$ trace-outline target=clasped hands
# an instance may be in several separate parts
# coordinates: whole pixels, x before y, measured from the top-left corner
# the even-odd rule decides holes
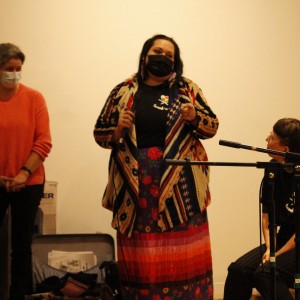
[[[18,175],[13,178],[11,177],[4,176],[0,176],[0,187],[5,187],[6,191],[9,192],[17,192],[21,190],[21,189],[25,187],[25,183],[27,180],[27,176],[19,173]]]

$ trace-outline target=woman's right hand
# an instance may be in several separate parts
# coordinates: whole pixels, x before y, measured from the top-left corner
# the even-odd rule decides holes
[[[262,258],[262,263],[266,263],[266,262],[270,261],[270,251],[271,250],[267,249],[264,254]]]
[[[132,110],[128,110],[124,109],[126,110],[122,110],[119,116],[119,118],[117,126],[115,130],[113,140],[116,141],[123,137],[124,131],[126,129],[130,128],[134,122],[134,112],[130,111]]]
[[[131,127],[134,121],[134,113],[130,110],[126,110],[125,108],[120,114],[117,127],[121,128],[119,129],[129,128]]]

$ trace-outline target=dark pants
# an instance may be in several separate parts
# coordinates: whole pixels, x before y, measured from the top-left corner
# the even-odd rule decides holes
[[[224,295],[224,300],[249,300],[252,294],[252,288],[255,287],[261,294],[264,300],[272,300],[271,283],[272,284],[270,270],[268,264],[265,264],[262,268],[260,265],[262,256],[264,252],[264,246],[261,252],[259,246],[244,255],[234,262],[228,267],[228,274],[225,282]],[[276,257],[276,300],[291,300],[293,299],[289,291],[289,288],[293,287],[295,272],[295,250],[293,250]]]
[[[0,225],[1,225],[9,205],[11,210],[11,273],[10,300],[23,300],[25,295],[28,295],[32,293],[32,254],[31,249],[34,224],[36,213],[42,197],[44,186],[42,185],[36,185],[32,186],[27,186],[19,192],[13,192],[7,193],[2,187],[0,190]]]

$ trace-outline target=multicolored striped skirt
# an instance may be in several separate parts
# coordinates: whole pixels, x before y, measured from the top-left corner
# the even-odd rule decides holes
[[[130,238],[119,233],[117,235],[117,243],[118,261],[122,285],[122,295],[124,300],[171,300],[175,299],[188,300],[213,300],[212,262],[208,223],[206,211],[187,222],[167,232],[158,232],[156,224],[157,219],[158,196],[162,159],[162,150],[155,147],[147,149],[139,149],[139,175],[140,193],[135,231]],[[155,160],[152,155],[148,155],[150,151],[156,153]]]

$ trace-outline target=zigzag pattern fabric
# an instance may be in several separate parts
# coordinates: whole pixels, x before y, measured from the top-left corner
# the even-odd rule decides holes
[[[134,124],[124,138],[124,143],[119,146],[110,142],[117,124],[119,114],[126,106],[129,110],[134,100],[134,96],[138,89],[138,83],[135,76],[115,86],[110,94],[101,112],[94,129],[94,136],[97,143],[102,147],[112,149],[109,166],[109,181],[104,194],[102,203],[104,207],[113,211],[113,216],[112,226],[123,234],[131,237],[136,217],[136,205],[139,193],[137,151],[136,131]],[[163,159],[182,160],[188,158],[192,160],[207,161],[206,152],[200,140],[214,136],[218,128],[218,119],[209,107],[201,90],[195,83],[184,77],[180,82],[170,81],[170,88],[172,92],[169,103],[169,110],[167,118],[167,125],[165,143],[163,154]],[[186,221],[192,217],[191,206],[194,210],[194,215],[206,208],[210,202],[210,195],[208,186],[209,178],[209,168],[205,166],[192,166],[168,165],[164,164],[160,187],[160,193],[158,207],[158,225],[162,232]],[[180,117],[180,105],[191,101],[196,109],[198,126],[194,127]],[[189,176],[192,181],[189,200],[183,195],[188,191],[184,188],[185,176]]]

